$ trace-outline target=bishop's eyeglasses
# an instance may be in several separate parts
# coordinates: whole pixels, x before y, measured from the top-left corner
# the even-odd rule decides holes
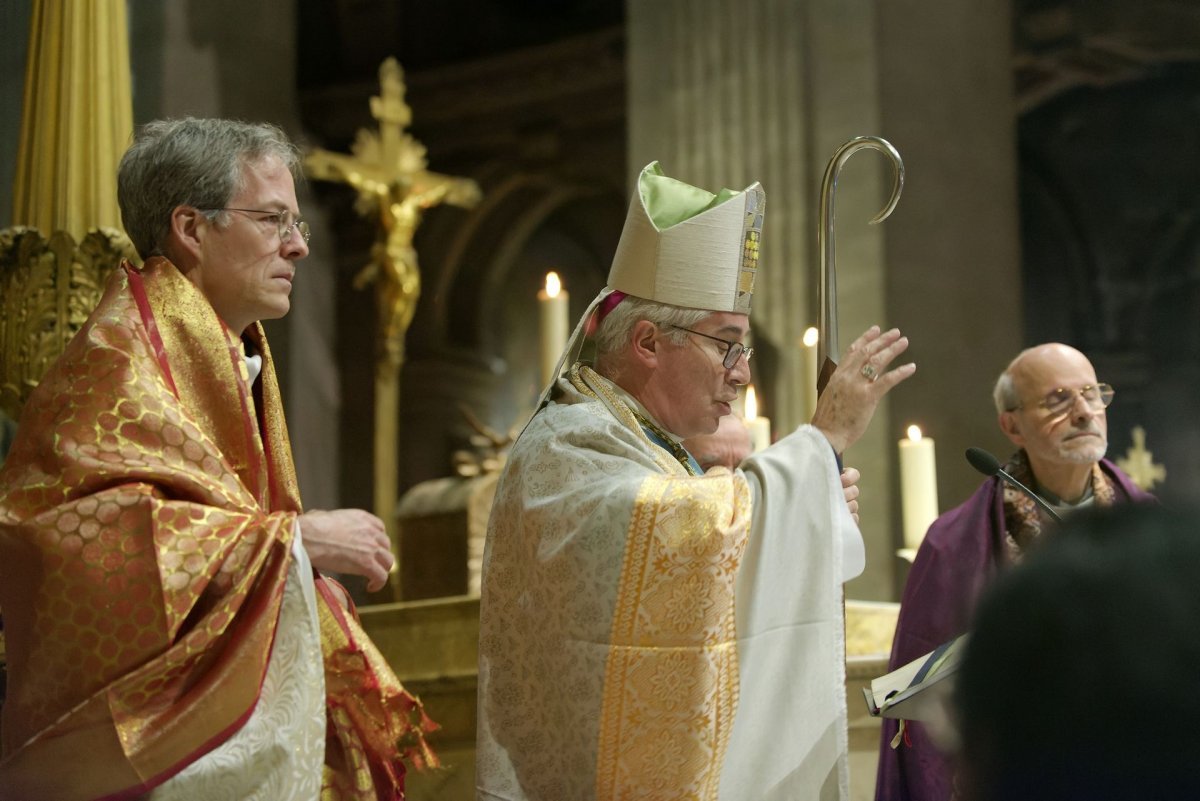
[[[736,341],[727,340],[680,326],[674,325],[670,327],[716,341],[725,345],[722,363],[725,369],[733,369],[744,354],[748,363],[753,354],[754,349]]]
[[[1115,394],[1113,387],[1106,383],[1099,383],[1076,388],[1056,388],[1048,393],[1034,405],[1047,411],[1052,414],[1061,414],[1067,412],[1074,404],[1077,396],[1082,397],[1090,409],[1097,411],[1108,407],[1111,403]],[[1030,403],[1021,402],[1008,411],[1017,411]]]
[[[264,215],[258,220],[263,221],[273,221],[277,227],[281,244],[285,244],[290,241],[293,230],[298,231],[306,243],[310,241],[310,231],[308,223],[296,217],[289,211],[276,211],[234,208],[216,208],[214,209],[200,209],[204,213],[229,212],[237,212],[245,214],[257,214]]]

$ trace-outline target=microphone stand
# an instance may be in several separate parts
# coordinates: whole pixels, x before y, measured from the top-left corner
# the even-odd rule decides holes
[[[980,472],[989,477],[997,475],[1021,491],[1031,499],[1056,522],[1061,523],[1062,519],[1047,502],[1036,493],[1002,469],[998,459],[988,451],[975,447],[967,448],[966,457],[969,463]]]
[[[1062,519],[1046,501],[1037,494],[1002,469],[998,469],[997,473],[1001,478],[1014,486],[1023,492],[1029,497],[1056,522],[1061,523]]]

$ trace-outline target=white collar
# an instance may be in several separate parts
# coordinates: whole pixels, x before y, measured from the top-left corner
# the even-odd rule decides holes
[[[262,367],[262,356],[258,353],[249,354],[253,348],[252,342],[244,338],[240,338],[243,360],[249,375],[249,383],[252,387],[261,373]]]

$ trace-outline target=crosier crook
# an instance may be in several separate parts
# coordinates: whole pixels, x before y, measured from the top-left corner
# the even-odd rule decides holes
[[[897,205],[904,184],[904,165],[899,153],[890,143],[880,137],[860,136],[847,141],[834,154],[829,162],[823,178],[820,194],[819,211],[821,223],[818,233],[819,256],[822,267],[819,282],[820,301],[819,320],[819,335],[817,356],[820,367],[817,379],[817,394],[822,394],[836,366],[839,352],[836,291],[834,198],[838,175],[846,161],[856,152],[862,149],[874,149],[886,154],[893,162],[894,176],[891,196],[887,204],[869,223],[876,224],[888,218]]]

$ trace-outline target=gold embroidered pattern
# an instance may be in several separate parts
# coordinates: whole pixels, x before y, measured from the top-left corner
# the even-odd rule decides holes
[[[757,186],[746,192],[746,206],[744,222],[743,247],[737,283],[734,310],[748,313],[759,264],[761,235],[765,209],[765,192]]]
[[[721,768],[733,724],[739,689],[735,617],[735,578],[749,535],[750,501],[748,484],[737,475],[722,475],[709,480],[651,476],[641,486],[629,528],[606,669],[597,760],[596,797],[610,799],[717,798]]]

